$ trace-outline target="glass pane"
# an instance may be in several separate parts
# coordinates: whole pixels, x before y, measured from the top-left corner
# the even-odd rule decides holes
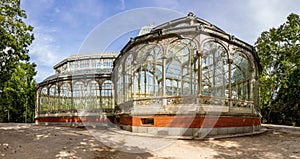
[[[148,45],[146,46],[141,48],[137,53],[137,64],[135,70],[137,70],[135,74],[136,74],[136,76],[135,80],[136,86],[132,86],[134,89],[137,98],[138,97],[151,97],[161,95],[159,91],[161,85],[158,84],[160,78],[161,80],[162,76],[162,53],[160,47],[156,45]]]
[[[226,92],[228,92],[229,74],[227,60],[228,62],[228,56],[226,50],[219,43],[213,42],[209,42],[204,45],[204,51],[202,59],[202,94],[206,96],[221,97],[226,97]]]
[[[233,62],[231,67],[232,69],[232,76],[231,78],[232,84],[231,84],[234,89],[232,90],[236,93],[235,94],[232,98],[234,99],[245,100],[250,100],[250,82],[251,78],[250,65],[249,61],[246,55],[240,52],[236,52],[232,55],[233,59]]]
[[[112,90],[113,86],[111,81],[107,80],[109,81],[105,81],[102,85],[101,96],[102,99],[100,100],[102,101],[101,106],[103,110],[109,109],[113,109],[113,99]]]

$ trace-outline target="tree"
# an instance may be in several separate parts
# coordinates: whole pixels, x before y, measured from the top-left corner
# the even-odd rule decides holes
[[[9,121],[16,122],[22,122],[26,120],[25,117],[30,117],[29,121],[32,121],[31,117],[27,115],[34,111],[34,101],[35,93],[35,82],[33,78],[36,74],[35,69],[35,64],[29,62],[28,47],[32,42],[34,38],[32,31],[33,27],[29,25],[26,25],[23,21],[26,17],[25,11],[20,8],[20,0],[1,0],[0,3],[0,73],[0,122],[5,122]]]
[[[277,28],[272,28],[268,31],[263,32],[256,42],[257,53],[260,59],[263,70],[260,79],[261,83],[260,92],[260,100],[262,115],[265,122],[269,123],[280,124],[295,125],[300,126],[300,76],[300,21],[299,15],[295,14],[290,14],[287,18],[286,22]]]

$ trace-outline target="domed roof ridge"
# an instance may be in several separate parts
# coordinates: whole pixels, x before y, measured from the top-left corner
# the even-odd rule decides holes
[[[162,24],[158,26],[153,28],[152,31],[153,33],[155,30],[170,29],[183,27],[190,26],[194,26],[199,25],[205,27],[211,28],[220,31],[218,32],[222,32],[226,33],[223,30],[209,22],[196,16],[193,12],[189,12],[187,16],[176,19]]]
[[[151,30],[156,26],[153,24],[148,24],[150,25],[143,26],[140,30],[138,34],[138,36],[146,34],[151,32]]]

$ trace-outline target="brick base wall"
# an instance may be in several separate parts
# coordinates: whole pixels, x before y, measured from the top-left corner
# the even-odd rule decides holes
[[[151,117],[147,116],[148,117],[138,116],[132,116],[120,117],[120,124],[124,125],[139,126],[143,126],[142,119],[145,118],[153,118],[154,120],[153,126],[148,124],[144,126],[148,126],[159,127],[164,127],[185,128],[212,128],[233,127],[253,126],[257,126],[261,125],[261,118],[259,117],[248,117],[226,116],[222,116],[218,117],[210,116],[194,116],[196,117],[188,116],[171,116],[165,115],[167,116],[155,116]]]
[[[261,118],[257,116],[231,116],[226,115],[222,116],[205,116],[201,115],[191,116],[158,115],[152,116],[131,116],[127,114],[115,116],[109,116],[105,118],[101,118],[93,116],[85,117],[72,116],[50,117],[40,117],[35,119],[37,124],[48,125],[80,126],[84,126],[83,123],[84,122],[88,123],[84,125],[101,126],[106,126],[109,124],[114,123],[115,125],[119,125],[122,129],[130,131],[136,133],[156,135],[181,136],[195,136],[200,138],[204,137],[217,135],[236,134],[250,133],[256,131],[260,129],[261,122]],[[143,119],[149,119],[150,117],[152,123],[143,123]]]
[[[87,117],[83,117],[73,116],[75,117],[67,116],[64,117],[62,116],[58,117],[41,117],[35,118],[35,123],[38,124],[55,125],[63,125],[70,126],[75,123],[90,122],[99,123],[112,122],[114,121],[114,117],[113,116],[105,117],[107,118],[92,117],[94,116]]]

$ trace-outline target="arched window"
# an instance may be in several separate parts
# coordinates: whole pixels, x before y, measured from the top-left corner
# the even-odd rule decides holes
[[[126,59],[125,64],[125,78],[124,76],[125,80],[125,101],[128,101],[132,99],[133,93],[133,71],[134,67],[132,63],[133,61],[133,57],[131,53]]]
[[[250,91],[251,77],[252,75],[250,69],[250,63],[246,55],[241,52],[236,52],[232,54],[233,62],[231,68],[232,68],[231,73],[232,78],[231,76],[232,85],[231,83],[232,89],[232,99],[245,100],[250,100]]]
[[[198,75],[197,48],[195,42],[189,39],[182,39],[171,42],[168,47],[166,67],[166,95],[190,95],[197,94],[197,83]]]
[[[59,101],[58,86],[56,85],[52,85],[50,88],[49,96],[49,100],[50,110],[55,111],[57,111],[59,108]]]
[[[86,101],[85,98],[85,87],[83,82],[76,82],[73,87],[73,97],[75,109],[76,109],[80,110],[85,108]]]
[[[60,88],[60,92],[61,104],[61,109],[63,110],[67,110],[71,109],[71,102],[72,104],[71,100],[72,102],[71,95],[71,88],[69,83],[67,82],[63,82],[63,83]]]
[[[149,70],[145,70],[140,72],[140,97],[149,97],[154,96],[154,90],[155,92],[154,85],[154,78],[153,74],[148,71]]]
[[[256,78],[259,78],[259,74],[257,69],[257,65],[255,63],[253,59],[252,62],[252,74],[251,74],[252,76],[250,88],[251,89],[250,92],[251,92],[250,95],[250,100],[253,101],[254,105],[257,109],[258,111],[259,109],[259,80]]]
[[[87,98],[86,96],[87,102],[86,109],[95,109],[99,108],[100,102],[100,90],[98,82],[94,81],[90,81],[87,86],[87,93],[86,91]]]
[[[101,102],[102,100],[101,106],[103,110],[105,110],[109,109],[109,110],[113,109],[113,91],[112,93],[113,86],[112,81],[108,80],[107,80],[102,84],[101,95]]]
[[[49,106],[48,99],[48,91],[47,87],[43,87],[41,91],[40,102],[40,108],[41,106],[40,110],[45,113],[45,111],[49,110],[48,109],[48,104]]]
[[[169,60],[166,65],[166,94],[169,95],[180,95],[181,93],[181,84],[180,86],[181,78],[181,66],[180,61],[175,58],[173,59],[169,59]]]
[[[226,97],[229,87],[229,83],[228,58],[228,54],[225,49],[222,45],[216,42],[208,42],[204,44],[204,50],[202,58],[202,95],[206,96],[217,97]]]
[[[116,67],[117,69],[117,89],[116,87],[117,95],[117,104],[119,104],[123,102],[124,102],[124,92],[123,77],[123,69],[122,64],[118,64],[120,65]]]
[[[161,95],[161,88],[162,76],[161,78],[162,72],[162,53],[161,48],[157,45],[148,45],[140,49],[137,53],[137,65],[135,73],[135,87],[133,87],[136,95],[136,97],[152,97]]]

